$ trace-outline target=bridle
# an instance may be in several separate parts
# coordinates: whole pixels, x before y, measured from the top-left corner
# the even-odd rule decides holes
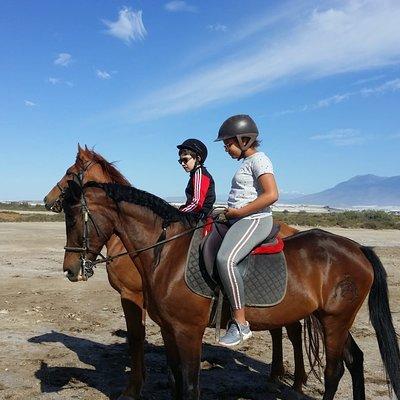
[[[95,229],[98,236],[106,237],[99,227],[96,223],[94,218],[89,209],[85,194],[85,188],[94,185],[89,185],[96,182],[89,182],[83,185],[83,175],[94,162],[92,161],[77,173],[73,172],[67,172],[66,176],[74,176],[71,180],[79,186],[80,190],[80,200],[78,204],[68,206],[71,208],[80,207],[82,212],[83,226],[82,247],[75,247],[65,246],[64,249],[67,252],[80,253],[81,273],[83,281],[88,280],[94,273],[94,268],[101,263],[109,263],[115,259],[127,255],[134,257],[145,251],[156,248],[176,239],[209,225],[216,223],[224,223],[225,221],[213,218],[211,221],[186,230],[167,239],[166,238],[166,233],[169,223],[162,222],[162,232],[158,241],[153,244],[134,251],[127,251],[114,255],[105,257],[101,252],[97,252],[90,249],[89,236],[89,221],[91,221]],[[63,188],[58,181],[57,186],[60,191],[60,196],[62,195],[61,203],[66,200],[66,195],[68,191],[69,187]],[[87,258],[89,254],[94,254],[97,258],[93,261]],[[96,183],[96,187],[102,188],[102,184]],[[154,268],[159,264],[155,261]],[[98,255],[102,259],[97,259]]]
[[[89,221],[91,221],[95,229],[98,236],[105,236],[97,224],[88,207],[86,197],[84,192],[83,175],[94,162],[92,160],[90,163],[77,173],[71,172],[67,172],[67,175],[74,177],[71,181],[76,183],[79,187],[81,192],[79,204],[69,206],[70,208],[81,207],[83,224],[82,247],[75,247],[65,246],[64,249],[67,252],[80,253],[81,273],[83,280],[86,280],[94,274],[94,270],[93,269],[96,265],[95,261],[93,261],[87,258],[89,254],[94,254],[104,260],[107,258],[100,252],[96,252],[90,249],[89,236]],[[69,187],[63,188],[57,182],[57,186],[61,191],[62,196],[61,202],[65,200],[65,196]]]

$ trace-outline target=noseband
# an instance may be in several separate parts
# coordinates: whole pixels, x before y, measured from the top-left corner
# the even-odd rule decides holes
[[[82,194],[80,204],[76,205],[77,207],[81,207],[83,220],[83,226],[82,247],[73,247],[65,246],[64,249],[67,252],[80,253],[81,271],[82,276],[84,281],[91,277],[94,273],[95,262],[87,258],[88,254],[93,254],[102,258],[102,259],[106,259],[100,252],[96,252],[90,249],[89,244],[89,219],[95,228],[97,235],[100,236],[101,232],[100,228],[97,225],[87,206],[86,200],[84,195],[82,191]]]

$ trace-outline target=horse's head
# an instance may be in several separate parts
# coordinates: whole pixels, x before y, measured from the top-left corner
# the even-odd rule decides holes
[[[47,209],[56,212],[60,212],[64,209],[66,217],[67,239],[66,252],[64,260],[64,270],[68,278],[72,281],[85,280],[91,274],[86,274],[82,265],[86,262],[86,266],[90,266],[90,261],[95,259],[103,245],[106,228],[101,226],[101,217],[94,218],[92,212],[82,203],[86,198],[84,191],[84,185],[88,182],[93,181],[101,183],[119,183],[125,185],[130,185],[120,172],[110,163],[97,153],[87,148],[81,148],[78,144],[78,152],[74,164],[68,168],[65,174],[61,179],[46,196],[44,200]],[[92,230],[96,236],[87,243],[84,242],[93,234]],[[84,229],[89,230],[84,234]]]
[[[64,175],[44,198],[45,207],[49,210],[58,213],[62,211],[62,201],[66,191],[68,188],[68,181],[73,180],[78,182],[80,181],[82,185],[90,181],[94,181],[103,183],[114,182],[129,185],[129,183],[119,172],[112,163],[107,162],[102,156],[87,147],[83,148],[82,149],[78,143],[78,150],[75,162],[73,165],[69,167]]]
[[[93,273],[94,262],[113,233],[113,225],[109,218],[115,205],[106,195],[103,189],[95,187],[86,187],[79,181],[70,180],[68,183],[68,189],[64,191],[62,206],[65,214],[66,232],[67,241],[66,242],[63,269],[64,273],[69,280],[74,282],[87,280]]]

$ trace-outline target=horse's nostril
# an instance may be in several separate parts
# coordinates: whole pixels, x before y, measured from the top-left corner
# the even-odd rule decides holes
[[[68,278],[74,276],[73,272],[72,271],[68,269],[69,270],[65,270],[64,273],[64,275]]]

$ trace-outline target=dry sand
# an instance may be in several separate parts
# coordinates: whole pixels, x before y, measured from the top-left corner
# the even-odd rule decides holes
[[[79,399],[116,399],[126,382],[128,365],[125,340],[122,333],[125,327],[118,294],[109,286],[104,268],[97,269],[94,277],[85,283],[70,283],[61,275],[64,240],[64,223],[1,223],[0,228],[0,359],[0,399],[48,399],[60,400]],[[289,373],[284,384],[277,386],[266,383],[272,354],[269,333],[257,332],[240,351],[222,349],[214,344],[212,330],[206,330],[201,377],[202,399],[295,399],[295,395],[288,387],[293,382]],[[380,231],[349,229],[331,229],[336,233],[350,237],[363,244],[374,245],[388,272],[392,311],[396,329],[400,333],[400,231]],[[353,333],[365,355],[367,399],[389,399],[376,339],[364,304],[353,327]],[[159,328],[148,319],[146,354],[147,377],[143,399],[170,399],[166,373],[166,363]],[[351,399],[351,381],[347,371],[340,384],[336,399]],[[305,391],[310,398],[322,398],[322,384],[311,376]],[[285,362],[290,372],[294,369],[290,344],[285,338]]]

